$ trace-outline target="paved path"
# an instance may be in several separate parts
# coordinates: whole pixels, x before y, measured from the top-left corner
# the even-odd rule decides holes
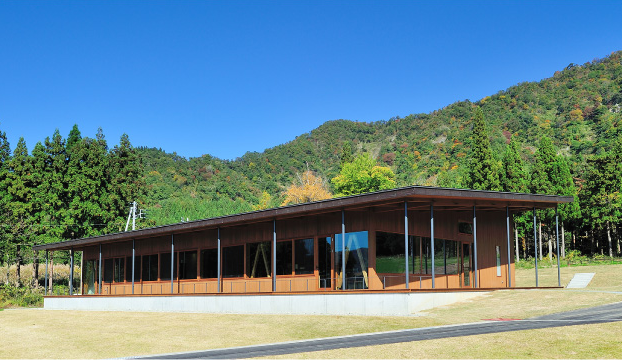
[[[523,320],[503,321],[487,321],[475,323],[413,329],[347,336],[250,346],[181,353],[159,355],[141,358],[145,359],[197,359],[201,358],[220,359],[245,358],[282,355],[306,352],[406,342],[474,335],[565,326],[581,325],[622,321],[622,302],[612,304],[537,317]]]

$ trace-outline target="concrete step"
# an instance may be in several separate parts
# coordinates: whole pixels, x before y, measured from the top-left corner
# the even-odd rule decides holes
[[[595,274],[596,273],[578,273],[576,274],[575,274],[572,280],[568,283],[567,288],[585,288],[591,281]]]

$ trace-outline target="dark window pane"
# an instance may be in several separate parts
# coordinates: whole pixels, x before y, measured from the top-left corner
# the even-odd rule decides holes
[[[277,275],[292,275],[292,241],[284,241],[282,242],[277,242],[276,253],[276,271]]]
[[[251,278],[266,277],[270,276],[271,272],[270,265],[271,267],[270,250],[270,242],[261,242],[259,243],[251,243],[246,245],[247,249],[247,275]]]
[[[331,241],[332,241],[331,237],[326,237],[318,239],[318,260],[320,283],[320,288],[331,288]]]
[[[132,258],[131,256],[126,258],[126,281],[131,282],[132,280]],[[134,261],[135,261],[135,273],[134,280],[135,282],[140,281],[140,257],[136,257]]]
[[[186,252],[179,252],[179,269],[180,279],[197,279],[197,251],[190,251]]]
[[[104,282],[109,283],[113,282],[113,259],[105,259],[104,262],[104,274],[103,278]]]
[[[299,240],[295,240],[295,274],[312,274],[314,271],[313,267],[314,265],[314,243],[313,239],[303,239]]]
[[[161,253],[160,256],[161,260],[160,273],[160,280],[171,280],[171,253]],[[177,277],[177,253],[174,253],[173,265],[173,276],[175,280]]]
[[[458,227],[459,233],[468,234],[473,234],[473,227],[471,223],[465,222],[459,222]]]
[[[158,263],[158,255],[156,254],[150,255],[142,256],[142,275],[143,281],[157,281]]]
[[[114,261],[114,281],[117,282],[123,282],[124,280],[124,269],[125,271],[124,263],[124,259],[122,258],[115,258]]]
[[[228,247],[222,248],[222,273],[223,277],[244,277],[244,246],[234,246],[232,247]]]
[[[376,232],[376,273],[404,273],[405,269],[405,253],[404,234],[389,233],[383,232]]]
[[[444,274],[446,273],[445,262],[445,240],[441,239],[435,239],[434,245],[434,249],[435,275]]]
[[[201,278],[218,278],[218,253],[217,249],[207,249],[201,251]]]

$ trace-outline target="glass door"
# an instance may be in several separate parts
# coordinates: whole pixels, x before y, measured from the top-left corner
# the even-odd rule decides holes
[[[462,246],[461,260],[460,273],[460,279],[461,287],[471,287],[471,243],[463,243]]]

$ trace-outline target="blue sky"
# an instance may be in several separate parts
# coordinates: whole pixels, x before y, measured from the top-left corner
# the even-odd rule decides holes
[[[75,122],[84,136],[94,137],[98,127],[102,127],[110,146],[117,144],[121,133],[127,133],[134,146],[160,147],[187,157],[208,154],[228,159],[281,144],[332,119],[375,121],[416,113],[426,113],[463,99],[477,100],[523,81],[538,81],[573,63],[581,64],[622,49],[622,1],[581,2],[565,1],[458,1],[47,1],[5,1],[0,2],[0,130],[5,131],[13,148],[22,135],[30,149],[58,129],[65,138]]]

